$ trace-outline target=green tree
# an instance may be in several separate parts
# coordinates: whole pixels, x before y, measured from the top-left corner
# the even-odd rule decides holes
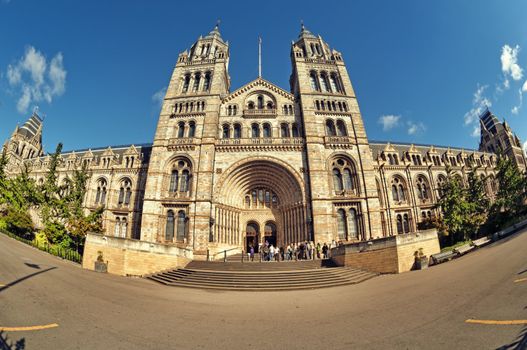
[[[526,185],[526,181],[525,177],[511,159],[500,155],[496,169],[497,170],[496,179],[498,183],[498,191],[492,209],[493,222],[496,227],[500,227],[508,221],[515,217],[524,213],[525,211]]]
[[[450,243],[453,245],[458,239],[466,239],[469,234],[469,230],[466,226],[466,213],[471,209],[466,199],[466,192],[463,186],[461,178],[453,173],[451,169],[447,167],[447,179],[441,187],[441,191],[442,195],[438,202],[437,206],[442,210],[442,219],[438,221],[437,226],[441,234],[449,237]]]
[[[468,187],[466,191],[466,199],[468,210],[465,219],[466,231],[474,236],[471,238],[476,238],[477,234],[482,226],[486,223],[490,206],[490,201],[485,190],[485,179],[480,177],[476,174],[476,169],[473,169],[468,175]],[[468,237],[464,238],[468,240]]]

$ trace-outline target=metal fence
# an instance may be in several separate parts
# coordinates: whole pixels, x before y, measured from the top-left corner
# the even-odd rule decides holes
[[[80,264],[82,261],[82,255],[74,250],[51,245],[48,243],[40,243],[35,240],[29,240],[9,232],[4,231],[0,231],[4,234],[19,241],[32,246],[38,249],[61,258]]]

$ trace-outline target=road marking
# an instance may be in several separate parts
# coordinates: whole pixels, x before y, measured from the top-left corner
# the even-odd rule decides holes
[[[514,280],[514,283],[523,282],[527,281],[527,278],[520,278],[522,279],[518,279]]]
[[[468,319],[464,322],[469,323],[477,324],[498,325],[522,325],[527,324],[527,320],[482,320],[472,319]]]
[[[30,331],[41,330],[58,327],[58,324],[54,323],[53,324],[43,325],[32,326],[20,327],[0,327],[0,331],[6,331],[10,332],[21,331]]]

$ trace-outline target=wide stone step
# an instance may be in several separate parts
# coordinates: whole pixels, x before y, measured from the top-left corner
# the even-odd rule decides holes
[[[152,280],[170,286],[176,286],[206,289],[229,290],[262,291],[292,290],[322,288],[342,285],[359,283],[376,276],[376,274],[356,269],[341,267],[335,268],[325,268],[302,270],[276,271],[227,271],[192,269],[186,268],[166,271],[147,277]]]

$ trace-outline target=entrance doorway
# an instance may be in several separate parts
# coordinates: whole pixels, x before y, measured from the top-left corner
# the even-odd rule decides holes
[[[265,224],[264,235],[265,239],[271,246],[271,244],[276,247],[277,245],[277,232],[276,225],[273,221],[269,221]]]
[[[248,252],[250,251],[250,246],[254,247],[254,250],[256,254],[258,252],[259,234],[259,227],[258,223],[254,222],[248,222],[246,228],[245,247],[245,251]]]

